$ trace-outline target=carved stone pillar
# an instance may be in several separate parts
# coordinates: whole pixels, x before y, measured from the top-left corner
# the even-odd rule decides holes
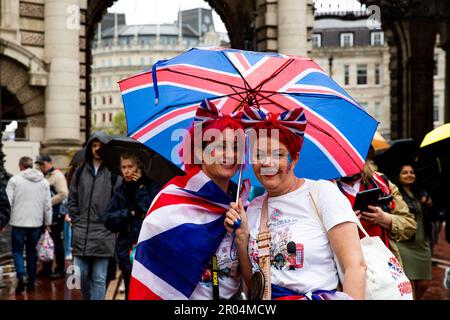
[[[52,154],[62,166],[66,160],[67,148],[75,146],[80,144],[80,79],[79,29],[75,23],[76,19],[76,7],[79,13],[79,0],[46,0],[45,5],[45,55],[50,67],[46,92],[46,124],[45,131],[44,152]]]

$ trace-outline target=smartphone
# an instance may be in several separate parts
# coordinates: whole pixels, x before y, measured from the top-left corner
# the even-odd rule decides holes
[[[381,189],[377,188],[372,189],[363,191],[357,193],[353,207],[353,211],[359,210],[364,211],[368,211],[368,206],[370,205],[375,206],[378,204],[378,200],[381,194]]]

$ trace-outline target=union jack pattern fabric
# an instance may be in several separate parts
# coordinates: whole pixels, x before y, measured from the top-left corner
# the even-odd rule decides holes
[[[295,171],[298,176],[313,179],[332,179],[357,173],[361,171],[373,136],[378,123],[311,59],[272,53],[263,53],[220,48],[194,48],[178,56],[155,65],[154,68],[119,82],[125,110],[129,136],[149,146],[154,150],[181,167],[181,159],[177,158],[179,142],[182,135],[177,129],[188,128],[192,123],[200,103],[206,98],[224,115],[243,110],[245,106],[255,106],[265,113],[279,113],[301,107],[307,120],[304,145]],[[251,167],[246,166],[247,176],[252,176]]]
[[[234,198],[223,191],[200,170],[197,168],[190,171],[184,176],[175,177],[165,186],[155,198],[143,223],[136,248],[133,264],[129,296],[129,300],[182,300],[189,299],[196,289],[201,277],[211,258],[218,248],[226,233],[224,226],[225,214]],[[247,199],[248,195],[249,185],[246,181],[242,191],[242,199]],[[244,205],[249,204],[244,201]]]
[[[281,124],[293,133],[299,137],[303,138],[307,122],[302,108],[296,108],[284,112],[278,115],[276,118],[279,122]],[[266,120],[268,117],[268,115],[256,108],[252,107],[246,107],[242,113],[241,119],[243,124],[247,128],[251,127],[257,123]]]

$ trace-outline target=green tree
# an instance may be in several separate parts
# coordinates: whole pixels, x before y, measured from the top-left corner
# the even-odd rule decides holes
[[[127,130],[125,115],[124,111],[121,111],[115,115],[113,119],[113,128],[107,130],[107,133],[111,135],[121,135],[126,134]]]

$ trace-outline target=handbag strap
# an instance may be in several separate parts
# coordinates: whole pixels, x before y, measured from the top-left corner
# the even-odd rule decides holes
[[[326,234],[327,232],[326,228],[323,222],[323,216],[321,211],[317,205],[317,201],[319,194],[318,181],[314,181],[314,182],[309,193],[312,203],[315,209],[314,211],[318,217],[322,227],[324,230]],[[365,236],[370,238],[370,236],[366,231],[362,225],[359,219],[357,218],[355,224],[356,222],[356,224],[360,230]]]
[[[270,262],[270,238],[271,240],[270,231],[268,228],[268,195],[264,199],[263,205],[261,213],[259,231],[257,238],[258,246],[258,252],[259,266],[264,275],[264,287],[263,300],[271,300],[271,285]]]

